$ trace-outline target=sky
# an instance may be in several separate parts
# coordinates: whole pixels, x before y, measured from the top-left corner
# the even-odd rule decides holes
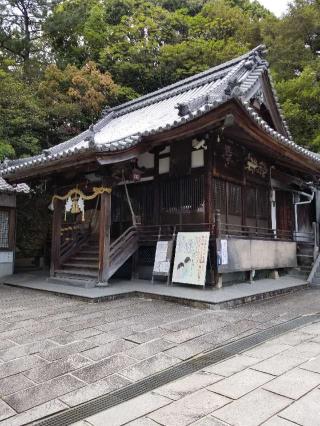
[[[275,15],[279,17],[280,16],[286,11],[286,8],[289,2],[289,0],[258,0],[262,5],[274,13]]]

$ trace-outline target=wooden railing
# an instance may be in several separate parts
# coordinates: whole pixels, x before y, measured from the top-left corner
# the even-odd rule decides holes
[[[210,232],[211,239],[214,238],[214,225],[207,223],[201,223],[197,224],[187,224],[165,225],[137,225],[137,228],[139,244],[150,243],[155,243],[159,240],[172,240],[178,232]]]
[[[61,228],[61,234],[60,257],[60,263],[64,261],[69,257],[85,243],[88,239],[91,233],[91,229],[90,225],[84,224],[71,224]]]
[[[136,227],[132,226],[125,231],[118,239],[111,243],[110,248],[109,263],[109,267],[108,276],[111,277],[134,253],[138,247],[138,232]]]

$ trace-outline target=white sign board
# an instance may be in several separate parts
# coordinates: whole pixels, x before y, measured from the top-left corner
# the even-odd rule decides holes
[[[172,250],[172,242],[170,241],[159,241],[157,242],[156,251],[153,272],[154,275],[168,275],[170,271],[171,256]]]
[[[228,244],[227,240],[223,239],[221,241],[221,264],[223,265],[227,265],[228,263]]]
[[[9,251],[5,251],[7,252],[0,252],[0,263],[12,263],[13,261],[13,252]]]
[[[209,241],[209,232],[179,232],[177,236],[177,240],[174,263],[172,282],[184,283],[203,286],[205,285],[206,271]]]

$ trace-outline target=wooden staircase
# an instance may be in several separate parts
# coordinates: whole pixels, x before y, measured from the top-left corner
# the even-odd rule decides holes
[[[99,273],[99,239],[98,234],[90,236],[85,243],[76,250],[68,257],[62,261],[59,269],[55,271],[53,281],[65,282],[69,284],[80,285],[86,287],[94,287],[98,281]],[[138,248],[138,233],[135,227],[130,227],[121,236],[110,244],[108,279],[112,277],[117,271],[135,252]]]

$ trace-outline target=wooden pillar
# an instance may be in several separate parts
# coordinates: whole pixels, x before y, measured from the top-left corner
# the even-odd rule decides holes
[[[203,152],[205,157],[204,168],[204,189],[205,211],[205,223],[212,224],[213,222],[213,141],[208,139],[207,144],[207,150]]]
[[[111,193],[105,192],[101,194],[100,212],[99,235],[99,270],[98,279],[99,283],[103,285],[108,283],[109,266],[110,256],[110,238],[111,216]]]
[[[160,194],[159,173],[159,155],[160,149],[158,148],[154,150],[154,179],[153,183],[154,187],[154,215],[153,213],[154,220],[154,224],[159,226],[160,222]]]
[[[51,258],[50,276],[54,276],[55,271],[60,268],[60,259],[61,237],[62,214],[63,210],[63,202],[57,199],[53,199],[53,203],[54,211],[53,209],[52,230]]]
[[[218,270],[219,268],[219,264],[221,260],[221,218],[220,211],[216,209],[215,216],[215,229],[216,245],[216,249],[215,270],[215,275],[214,273],[215,279],[215,284],[216,288],[221,288],[222,286],[222,274],[220,274]],[[220,256],[220,261],[219,259]]]

